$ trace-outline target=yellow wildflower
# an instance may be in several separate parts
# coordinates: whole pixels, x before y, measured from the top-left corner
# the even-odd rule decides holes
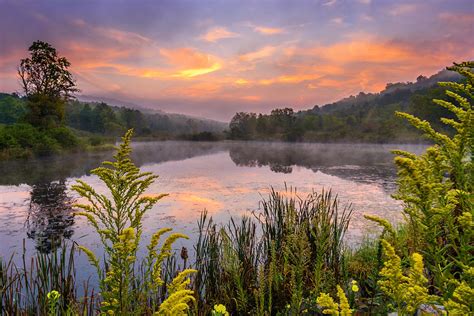
[[[340,315],[345,316],[350,316],[352,313],[352,309],[351,311],[350,306],[347,298],[344,291],[343,290],[338,284],[337,286],[337,292],[339,300]]]
[[[329,294],[325,293],[321,293],[316,302],[323,308],[323,314],[335,315],[339,315],[339,307],[337,303],[335,303],[333,299]]]
[[[228,316],[229,314],[226,308],[223,304],[217,304],[219,305],[214,305],[214,311],[213,309],[214,314],[219,315]]]
[[[55,301],[60,298],[60,293],[58,291],[54,290],[50,291],[47,295],[47,298],[50,300]]]

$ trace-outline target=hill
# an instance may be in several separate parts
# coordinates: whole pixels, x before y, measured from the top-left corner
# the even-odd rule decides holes
[[[450,129],[439,121],[441,117],[452,118],[452,113],[432,102],[433,98],[441,99],[446,98],[443,88],[436,85],[440,81],[458,81],[462,79],[459,75],[451,71],[443,70],[430,77],[419,76],[415,82],[397,83],[389,83],[384,90],[378,93],[360,93],[356,96],[350,96],[339,101],[321,106],[315,106],[311,109],[295,112],[292,108],[276,109],[269,114],[261,114],[240,112],[235,115],[229,125],[229,138],[234,139],[262,140],[304,141],[319,142],[374,142],[379,143],[400,142],[424,142],[416,130],[408,124],[394,115],[395,111],[402,111],[410,113],[430,122],[434,127],[449,133]]]
[[[193,134],[207,132],[216,133],[220,133],[225,129],[227,124],[222,122],[178,114],[168,113],[160,111],[154,111],[121,106],[115,106],[102,102],[88,102],[76,100],[68,103],[65,109],[65,122],[67,126],[77,130],[99,134],[107,136],[116,136],[123,135],[124,131],[130,128],[134,128],[137,136],[164,137],[174,137],[184,134]],[[20,121],[27,111],[26,108],[25,100],[17,95],[13,94],[0,93],[0,124],[10,125]]]

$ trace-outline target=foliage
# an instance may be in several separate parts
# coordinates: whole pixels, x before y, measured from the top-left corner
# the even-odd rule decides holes
[[[380,272],[382,279],[378,281],[383,292],[393,300],[399,315],[413,315],[417,309],[421,304],[430,302],[434,299],[429,296],[427,287],[426,286],[428,281],[423,272],[423,257],[416,252],[411,255],[411,270],[405,275],[402,270],[400,257],[396,255],[395,250],[386,240],[381,239],[385,256],[384,266]]]
[[[70,62],[64,57],[59,57],[55,48],[48,43],[40,41],[36,41],[27,49],[32,57],[26,58],[21,60],[18,70],[18,74],[21,80],[23,91],[29,97],[35,95],[47,96],[56,99],[62,99],[70,97],[72,93],[78,91],[75,87],[75,83],[71,73],[69,71]]]
[[[410,248],[423,254],[430,276],[431,292],[442,295],[446,299],[452,296],[454,289],[451,279],[462,280],[462,270],[474,267],[474,225],[472,219],[474,212],[473,202],[474,180],[473,150],[474,144],[474,117],[472,101],[474,90],[474,76],[472,72],[474,62],[467,62],[448,68],[468,77],[466,83],[445,82],[439,84],[450,89],[445,92],[454,101],[434,100],[434,102],[455,114],[455,119],[442,118],[442,122],[453,127],[456,132],[452,137],[435,131],[429,123],[406,113],[397,113],[408,120],[436,143],[420,156],[396,150],[399,155],[395,161],[399,169],[399,192],[394,196],[404,202],[404,208],[411,234]]]
[[[269,114],[262,114],[242,112],[236,113],[230,122],[228,135],[229,139],[258,140],[304,141],[328,142],[333,141],[364,142],[418,142],[423,141],[415,129],[393,115],[394,111],[404,111],[425,119],[438,128],[448,133],[453,133],[452,128],[443,124],[439,120],[443,117],[451,119],[455,117],[447,109],[434,106],[431,101],[434,98],[440,99],[444,97],[445,87],[436,87],[435,83],[440,78],[452,77],[442,72],[429,79],[419,81],[415,83],[389,84],[385,90],[377,94],[369,94],[361,93],[356,96],[351,96],[334,103],[297,112],[290,108],[275,109]]]
[[[61,126],[64,120],[64,101],[60,99],[50,97],[46,95],[40,94],[35,94],[28,97],[26,102],[28,110],[25,116],[25,120],[30,124],[41,129],[48,129],[55,128]]]
[[[159,251],[157,249],[161,236],[172,229],[162,229],[154,234],[148,247],[148,255],[141,265],[143,274],[139,275],[135,268],[138,264],[137,255],[142,233],[143,216],[165,195],[151,196],[144,195],[147,189],[157,177],[150,173],[142,173],[139,168],[134,165],[130,158],[131,149],[130,145],[132,130],[129,130],[123,138],[123,142],[117,150],[113,162],[104,162],[102,166],[90,172],[99,177],[105,184],[109,191],[111,198],[97,192],[85,182],[78,180],[78,184],[72,187],[89,204],[77,204],[82,211],[76,214],[84,216],[95,229],[99,235],[105,250],[105,269],[103,269],[93,252],[84,247],[80,247],[88,257],[92,265],[96,268],[100,281],[102,300],[101,310],[105,313],[122,315],[127,314],[156,313],[162,315],[182,315],[189,307],[189,302],[193,300],[192,291],[186,288],[190,281],[188,275],[196,271],[188,269],[181,272],[167,285],[168,297],[162,301],[155,301],[161,288],[165,283],[162,276],[162,266],[165,260],[172,255],[171,245],[178,239],[187,237],[179,233],[172,234],[164,241]],[[151,304],[147,303],[152,300]]]
[[[414,126],[424,132],[435,144],[419,156],[404,151],[395,151],[399,156],[394,160],[399,169],[398,178],[399,189],[395,197],[404,203],[404,210],[407,220],[407,238],[398,238],[399,232],[395,232],[386,221],[369,217],[384,226],[384,232],[389,232],[389,236],[383,236],[381,241],[386,255],[384,266],[380,273],[384,280],[379,281],[381,288],[393,301],[398,309],[412,314],[421,303],[426,303],[438,296],[437,301],[442,302],[453,312],[473,312],[472,297],[473,280],[469,273],[474,267],[474,250],[473,199],[474,167],[473,169],[474,119],[472,103],[474,88],[474,62],[466,62],[447,68],[467,77],[466,83],[448,82],[441,82],[440,85],[447,88],[446,95],[454,101],[434,99],[434,102],[452,112],[455,118],[442,118],[441,121],[454,129],[455,134],[451,136],[435,131],[431,124],[410,114],[397,112],[397,115],[406,119]],[[404,275],[401,265],[402,260],[385,238],[405,241],[396,245],[398,249],[407,249],[411,255],[412,269],[408,276]],[[426,266],[427,278],[423,274],[423,258]]]
[[[69,70],[70,62],[64,57],[59,57],[55,48],[48,43],[40,41],[35,41],[29,48],[30,57],[21,60],[18,70],[18,74],[21,80],[22,87],[27,99],[27,103],[28,110],[25,117],[27,122],[36,127],[44,129],[52,128],[62,125],[64,118],[64,111],[65,101],[72,97],[72,93],[79,91],[75,86],[75,82],[73,77]]]
[[[224,227],[220,228],[204,213],[199,223],[200,234],[196,246],[196,270],[195,289],[198,296],[199,309],[207,313],[213,305],[220,303],[225,305],[230,313],[244,314],[269,315],[288,308],[292,314],[299,314],[303,311],[317,310],[313,296],[321,291],[335,291],[337,283],[344,283],[347,279],[347,271],[344,259],[345,252],[343,240],[349,221],[351,212],[350,208],[339,209],[338,201],[328,191],[320,194],[312,192],[304,200],[292,191],[279,193],[272,190],[269,199],[262,201],[263,213],[255,214],[257,221],[244,216],[239,223],[233,219]],[[258,238],[257,227],[263,236]]]
[[[53,290],[47,294],[47,296],[49,307],[48,315],[51,316],[56,316],[57,314],[57,306],[60,295],[56,290]]]
[[[469,281],[461,281],[453,280],[456,287],[451,298],[448,299],[445,303],[447,310],[454,315],[467,315],[471,313],[474,309],[474,289],[471,285],[474,278],[474,268],[471,267],[465,271],[465,278]]]
[[[353,311],[350,308],[348,300],[342,288],[338,284],[337,289],[337,295],[340,303],[336,303],[331,296],[325,293],[321,293],[317,299],[317,303],[321,306],[323,310],[323,314],[326,314],[338,316],[351,316]]]
[[[199,135],[199,133],[221,133],[224,127],[223,123],[203,119],[191,118],[180,115],[163,113],[147,113],[140,110],[123,107],[118,107],[107,104],[103,102],[97,103],[88,103],[76,101],[71,101],[66,106],[65,120],[67,125],[76,129],[104,135],[121,135],[128,129],[133,128],[137,136],[172,137],[176,137],[179,135],[186,135],[186,137],[209,137],[208,134]]]
[[[25,116],[27,109],[24,100],[20,99],[17,95],[12,95],[8,94],[0,93],[0,124],[13,124],[17,122]]]
[[[96,300],[94,292],[89,290],[89,282],[83,282],[83,293],[79,293],[76,281],[76,273],[74,259],[77,253],[74,245],[64,244],[48,253],[27,254],[24,247],[20,266],[14,264],[13,255],[5,262],[0,256],[0,315],[51,315],[52,308],[59,315],[93,315],[96,308]]]
[[[22,157],[26,157],[34,155],[41,156],[49,155],[64,150],[73,149],[79,146],[79,140],[70,130],[64,127],[60,127],[43,130],[38,129],[29,124],[13,124],[15,125],[4,126],[0,126],[0,153],[2,153],[9,157],[17,158]]]

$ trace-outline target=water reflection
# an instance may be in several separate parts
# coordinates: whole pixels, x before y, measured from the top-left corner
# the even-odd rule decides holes
[[[261,198],[266,196],[270,187],[281,190],[285,184],[296,188],[302,196],[313,190],[332,189],[340,197],[342,205],[353,203],[355,210],[348,237],[352,240],[360,240],[370,228],[362,215],[367,213],[383,217],[395,223],[400,219],[400,205],[389,196],[395,189],[395,171],[390,150],[396,148],[418,153],[424,148],[420,146],[315,144],[296,144],[253,142],[166,142],[134,143],[133,161],[145,170],[161,176],[150,188],[150,193],[166,193],[170,194],[148,213],[144,227],[144,237],[149,237],[159,228],[172,227],[191,236],[188,246],[192,248],[192,240],[198,218],[203,210],[207,209],[217,222],[226,223],[230,216],[238,217],[258,210]],[[77,178],[81,178],[102,193],[107,190],[97,177],[90,175],[90,170],[99,166],[101,161],[111,160],[113,152],[79,153],[50,158],[0,163],[0,253],[9,254],[21,248],[23,238],[29,237],[26,248],[47,252],[59,245],[62,240],[69,238],[97,251],[97,236],[83,219],[71,217],[71,199],[76,197],[68,188]]]
[[[31,197],[28,211],[28,215],[25,225],[27,229],[27,237],[34,240],[36,249],[40,252],[44,253],[48,253],[60,246],[64,238],[69,239],[73,234],[72,226],[75,222],[72,213],[72,207],[73,199],[67,195],[67,188],[65,179],[55,182],[45,182],[33,184],[31,188]]]
[[[273,143],[240,143],[229,148],[229,154],[232,160],[237,166],[256,167],[269,167],[274,172],[287,174],[292,173],[294,167],[302,167],[315,172],[319,171],[345,179],[363,183],[370,183],[375,182],[379,183],[388,191],[394,191],[396,171],[392,162],[393,156],[390,152],[389,146],[371,145],[317,144],[295,144]],[[392,148],[398,148],[395,144]]]
[[[228,151],[231,159],[237,166],[256,167],[267,167],[274,172],[287,174],[292,173],[295,167],[301,167],[309,169],[315,172],[319,171],[353,181],[368,182],[383,179],[386,184],[393,183],[396,174],[393,162],[393,156],[390,152],[391,149],[402,149],[419,153],[424,146],[397,145],[337,144],[281,143],[251,142],[188,142],[169,141],[165,142],[150,142],[134,143],[133,159],[138,166],[149,164],[183,160]],[[0,185],[7,185],[32,184],[40,182],[56,181],[67,178],[76,178],[89,174],[90,170],[98,166],[101,161],[111,159],[112,151],[97,153],[78,153],[65,156],[23,161],[0,162]]]
[[[59,156],[26,160],[6,161],[0,162],[0,185],[15,185],[26,184],[30,185],[41,182],[49,182],[69,178],[78,178],[85,175],[89,175],[91,169],[98,167],[102,161],[112,159],[113,151],[104,151],[102,152],[87,152],[75,153]],[[132,144],[133,150],[132,158],[137,165],[140,166],[151,163],[160,163],[168,161],[174,161],[183,160],[199,156],[213,154],[227,149],[226,143],[202,142],[189,142],[167,141],[165,142],[138,142]]]

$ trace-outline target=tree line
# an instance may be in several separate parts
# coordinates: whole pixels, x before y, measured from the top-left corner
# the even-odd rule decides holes
[[[441,117],[452,118],[453,114],[443,108],[437,107],[431,100],[445,98],[445,88],[434,85],[423,85],[424,77],[419,77],[417,83],[395,84],[388,84],[386,90],[376,94],[368,94],[362,93],[322,107],[315,106],[313,109],[297,112],[288,107],[272,110],[270,114],[261,114],[245,112],[236,113],[229,124],[228,138],[238,140],[264,140],[329,142],[333,141],[362,142],[374,142],[378,143],[393,142],[417,142],[423,140],[412,126],[394,115],[395,111],[403,111],[417,116],[429,122],[438,129],[451,134],[453,129],[440,122]]]
[[[214,140],[217,134],[221,133],[225,127],[224,123],[203,119],[193,118],[182,115],[156,112],[145,113],[140,110],[109,105],[103,102],[80,102],[73,96],[78,90],[73,75],[69,72],[70,62],[64,57],[59,56],[55,48],[46,42],[36,41],[28,48],[30,56],[21,60],[18,69],[18,73],[23,95],[0,93],[0,158],[12,158],[36,155],[48,155],[52,153],[79,148],[84,149],[84,146],[99,145],[109,138],[114,139],[130,129],[134,129],[137,136],[163,138],[180,138],[198,140]]]

